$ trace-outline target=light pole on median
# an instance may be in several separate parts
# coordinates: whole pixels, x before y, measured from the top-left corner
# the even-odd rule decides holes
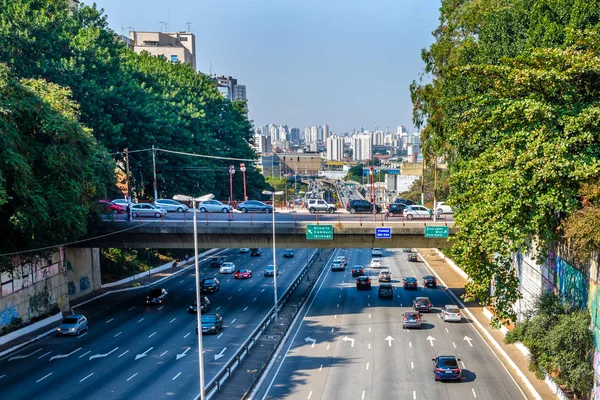
[[[277,267],[276,260],[275,223],[275,195],[281,195],[285,192],[281,191],[275,191],[275,192],[264,190],[262,193],[266,195],[270,195],[272,198],[273,207],[272,211],[272,247],[273,257],[274,279],[274,318],[277,329],[278,327],[278,309],[277,284],[277,276],[278,272]]]
[[[205,400],[205,385],[204,378],[203,355],[202,333],[201,324],[201,312],[200,308],[201,304],[200,281],[200,276],[198,254],[197,225],[197,214],[196,200],[192,199],[194,214],[193,213],[194,236],[194,250],[196,282],[196,294],[197,316],[198,347],[199,349],[198,353],[200,381],[200,400]]]
[[[244,197],[244,201],[247,201],[248,199],[246,193],[246,168],[244,163],[240,163],[240,170],[242,171],[243,175],[243,181]]]

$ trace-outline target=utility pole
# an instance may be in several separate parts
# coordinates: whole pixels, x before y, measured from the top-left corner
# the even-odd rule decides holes
[[[131,203],[130,178],[129,161],[128,148],[125,148],[126,168],[126,179],[127,201],[128,205],[127,207],[128,211],[128,215],[127,216],[130,221],[131,219]]]
[[[437,201],[437,157],[435,157],[434,160],[434,186],[433,191],[434,189],[433,206],[433,217],[435,222],[437,219],[436,211]]]
[[[425,170],[425,157],[423,157],[422,162],[422,173],[421,192],[421,205],[424,206],[424,188]]]
[[[155,203],[158,199],[157,190],[157,177],[156,172],[155,153],[155,148],[153,144],[152,146],[152,152],[153,172],[153,178],[154,198]]]

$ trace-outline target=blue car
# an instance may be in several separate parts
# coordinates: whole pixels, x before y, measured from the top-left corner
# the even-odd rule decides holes
[[[462,378],[462,371],[458,363],[459,359],[454,356],[439,356],[431,360],[433,363],[434,381],[453,380],[460,381]]]

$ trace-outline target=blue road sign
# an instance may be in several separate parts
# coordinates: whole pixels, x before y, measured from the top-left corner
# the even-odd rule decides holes
[[[382,227],[378,228],[375,228],[375,234],[376,238],[391,238],[392,234],[392,229],[388,227]]]

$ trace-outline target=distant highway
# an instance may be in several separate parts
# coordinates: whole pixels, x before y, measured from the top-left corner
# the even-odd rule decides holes
[[[195,315],[187,313],[187,307],[195,298],[195,275],[193,268],[166,281],[160,287],[168,288],[169,298],[164,306],[146,306],[144,300],[148,289],[142,289],[112,294],[77,308],[74,312],[86,315],[89,320],[89,331],[78,337],[49,337],[0,359],[0,398],[5,399],[152,399],[193,399],[199,392],[197,336],[195,329]],[[212,303],[210,313],[220,313],[224,320],[224,329],[220,335],[203,335],[206,382],[211,380],[241,345],[273,306],[273,280],[262,275],[265,266],[272,263],[272,252],[264,248],[261,257],[251,257],[235,249],[225,252],[228,261],[233,261],[236,266],[253,270],[253,279],[235,281],[232,275],[218,275],[218,269],[201,265],[201,276],[216,275],[221,283],[221,290],[215,294],[207,295]],[[277,251],[277,261],[281,274],[278,280],[279,294],[283,293],[301,270],[307,258],[307,250],[311,253],[315,250],[296,249],[294,258],[283,258],[281,249]]]

